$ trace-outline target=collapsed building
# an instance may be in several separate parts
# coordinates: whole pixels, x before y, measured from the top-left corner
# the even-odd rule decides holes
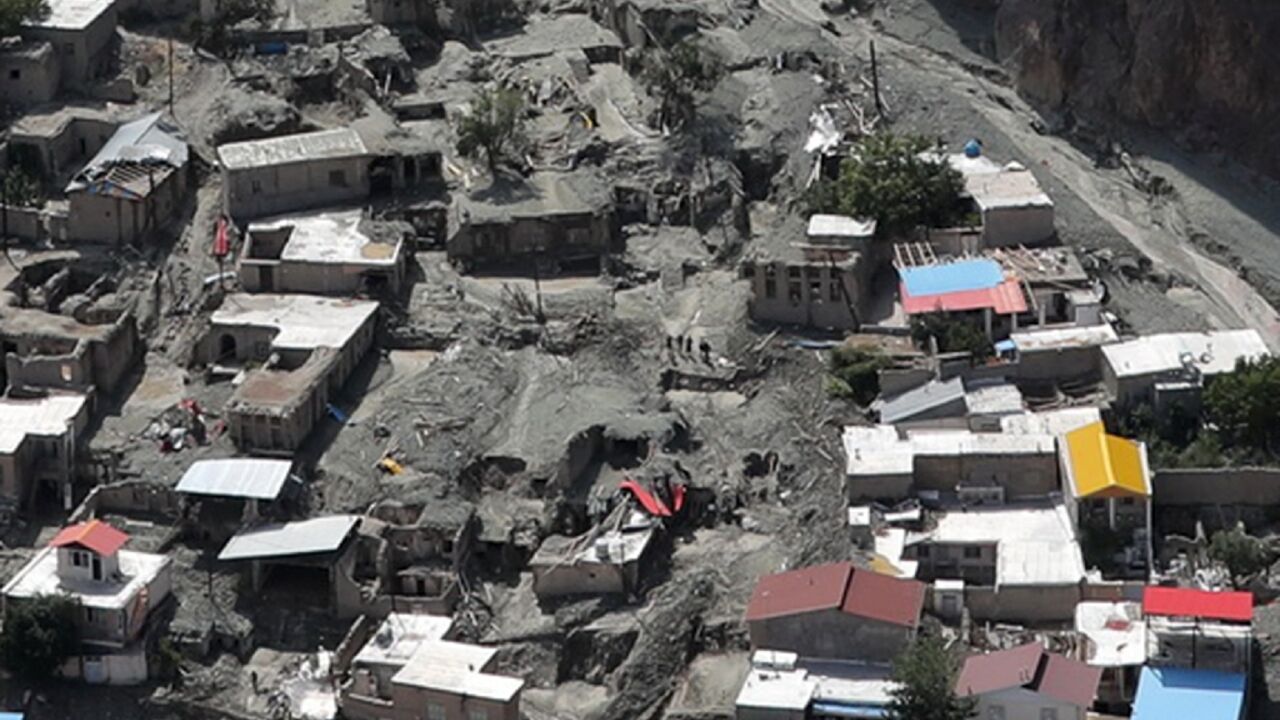
[[[142,348],[137,326],[131,311],[98,301],[75,317],[38,308],[8,306],[0,315],[0,350],[4,352],[5,365],[2,379],[9,389],[25,387],[61,389],[84,393],[98,392],[111,395],[134,368],[131,362]]]
[[[373,343],[378,309],[377,302],[340,300],[300,295],[237,294],[226,297],[221,308],[213,314],[209,331],[197,350],[197,358],[208,366],[252,362],[264,363],[261,367],[249,371],[226,406],[226,420],[231,438],[243,450],[294,451],[302,444],[314,426],[330,411],[330,404]]]
[[[635,595],[653,556],[652,552],[656,530],[653,520],[639,512],[625,513],[626,519],[615,528],[597,527],[579,538],[554,535],[546,537],[529,562],[533,575],[534,592],[541,599],[589,595]]]
[[[444,615],[451,614],[461,594],[458,576],[473,551],[476,523],[474,508],[464,501],[432,500],[421,504],[385,501],[374,506],[364,520],[363,544],[371,548],[361,553],[370,557],[374,579],[373,586],[363,590],[368,613],[379,617],[393,611],[416,612]]]

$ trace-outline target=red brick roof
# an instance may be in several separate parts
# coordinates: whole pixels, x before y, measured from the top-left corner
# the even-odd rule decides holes
[[[1019,687],[1080,707],[1090,707],[1095,697],[1102,670],[1072,659],[1046,652],[1040,643],[1034,642],[1006,650],[968,657],[956,682],[956,692],[961,696],[974,696]]]
[[[57,548],[76,545],[105,556],[115,554],[127,541],[129,536],[106,523],[96,519],[63,528],[48,545]]]
[[[839,609],[847,613],[888,623],[913,627],[918,624],[926,586],[918,581],[893,578],[870,570],[855,568],[849,561],[809,567],[760,577],[746,611],[746,621],[753,621],[831,609]]]
[[[1191,617],[1242,622],[1252,622],[1253,598],[1251,592],[1216,592],[1185,588],[1147,586],[1143,594],[1143,609],[1145,614],[1159,616]]]

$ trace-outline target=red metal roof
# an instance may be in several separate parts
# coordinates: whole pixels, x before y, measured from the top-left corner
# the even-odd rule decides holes
[[[809,567],[765,576],[759,579],[746,610],[747,622],[822,610],[838,608],[843,604],[846,589],[853,567],[851,563],[843,562]]]
[[[1028,306],[1020,282],[1015,279],[1009,279],[992,288],[944,293],[940,294],[915,296],[909,294],[905,284],[900,284],[900,295],[904,311],[909,315],[937,312],[951,312],[975,310],[989,308],[998,314],[1006,315],[1026,312]]]
[[[52,547],[61,547],[77,545],[104,556],[115,554],[127,541],[129,536],[106,523],[96,519],[63,528],[48,545]]]
[[[924,584],[914,580],[898,579],[869,570],[856,568],[849,561],[806,568],[760,577],[747,608],[746,621],[752,621],[830,609],[839,609],[847,613],[889,623],[914,627],[918,623],[926,588]]]
[[[1187,617],[1245,622],[1252,622],[1253,596],[1248,592],[1217,592],[1183,588],[1149,586],[1143,589],[1143,612],[1148,615]]]
[[[974,696],[1019,687],[1043,694],[1060,701],[1087,708],[1094,700],[1103,669],[1047,652],[1040,643],[1034,642],[1013,648],[967,658],[956,682],[956,692],[962,696]]]
[[[915,580],[896,578],[865,569],[855,569],[842,605],[842,611],[894,624],[914,627],[918,624],[926,589],[925,584]]]

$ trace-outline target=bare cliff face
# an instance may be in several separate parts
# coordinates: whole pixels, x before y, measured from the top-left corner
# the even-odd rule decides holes
[[[1280,7],[1277,0],[1002,0],[996,13],[996,46],[1001,59],[1013,68],[1022,93],[1048,110],[1066,110],[1096,121],[1117,119],[1149,125],[1199,149],[1220,149],[1271,175],[1280,175]]]

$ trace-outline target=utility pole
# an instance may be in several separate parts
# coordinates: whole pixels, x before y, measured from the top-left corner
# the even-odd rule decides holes
[[[878,116],[882,119],[884,111],[881,97],[876,49],[874,39],[870,43],[870,57],[875,108]]]
[[[168,40],[168,106],[170,114],[174,114],[174,46],[172,36]]]

